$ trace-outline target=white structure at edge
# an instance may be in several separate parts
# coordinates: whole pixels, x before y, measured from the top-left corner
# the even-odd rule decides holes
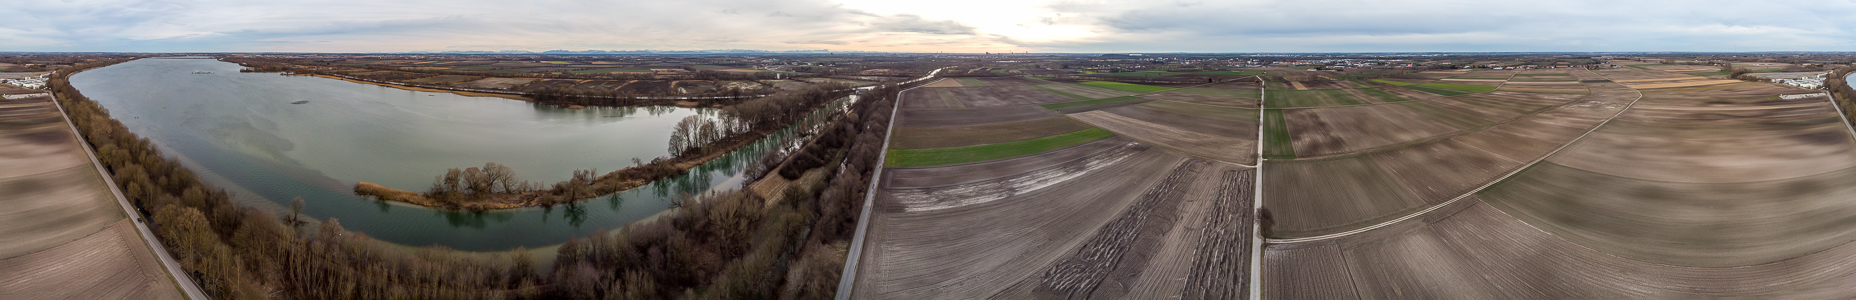
[[[29,89],[42,89],[46,88],[46,74],[38,74],[40,75],[17,78],[0,79],[0,83],[16,86]]]

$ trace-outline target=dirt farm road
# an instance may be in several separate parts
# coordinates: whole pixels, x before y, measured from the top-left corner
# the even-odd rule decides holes
[[[1352,230],[1324,235],[1298,238],[1278,239],[1266,239],[1267,243],[1274,244],[1284,244],[1310,242],[1335,239],[1390,226],[1421,216],[1441,208],[1448,207],[1461,200],[1469,197],[1526,170],[1526,168],[1517,168],[1478,187],[1449,200],[1406,215],[1398,218]],[[1630,89],[1639,95],[1616,113],[1589,129],[1581,135],[1527,164],[1532,165],[1537,164],[1551,157],[1589,135],[1626,112],[1643,98],[1642,92],[1635,89]],[[1604,75],[1594,72],[1598,77]]]

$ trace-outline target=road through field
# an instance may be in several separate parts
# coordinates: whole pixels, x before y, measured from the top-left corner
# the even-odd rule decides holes
[[[176,282],[189,299],[208,299],[205,294],[185,271],[167,250],[161,245],[147,225],[140,217],[133,224],[142,241],[154,252],[171,279]],[[113,197],[122,210],[132,216],[138,215],[133,206],[122,193],[120,189],[113,180],[103,180],[108,186]],[[99,174],[108,174],[96,157],[94,151],[87,146],[82,146],[84,152]],[[79,132],[74,124],[66,116],[66,124],[72,132]],[[80,133],[75,136],[82,145],[89,145]],[[61,115],[65,115],[62,105],[53,100]]]
[[[1327,240],[1353,235],[1386,227],[1418,217],[1441,208],[1449,206],[1478,192],[1528,169],[1524,167],[1515,169],[1493,180],[1487,182],[1478,187],[1444,202],[1430,206],[1421,210],[1391,220],[1369,225],[1356,229],[1336,233],[1307,237],[1280,239],[1266,239],[1269,244],[1283,244],[1309,242]],[[1528,165],[1536,164],[1548,158],[1574,144],[1623,114],[1642,99],[1643,95],[1640,91],[1619,85],[1631,92],[1636,93],[1636,97],[1622,109],[1608,117],[1603,121],[1587,130],[1581,135],[1528,163]],[[1603,78],[1603,75],[1584,70],[1584,74]],[[1595,98],[1598,91],[1593,92]],[[1264,186],[1259,182],[1258,187]]]

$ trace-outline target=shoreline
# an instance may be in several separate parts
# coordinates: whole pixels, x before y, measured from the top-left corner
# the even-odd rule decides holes
[[[595,194],[603,195],[627,191],[653,183],[666,178],[687,175],[690,170],[764,140],[780,130],[754,131],[710,146],[723,146],[724,151],[716,151],[688,158],[673,158],[661,162],[629,167],[599,175],[595,178],[595,182],[612,182],[613,190]],[[545,190],[518,194],[507,194],[495,195],[492,199],[466,203],[459,206],[447,205],[436,200],[425,197],[422,193],[395,189],[363,181],[355,185],[353,191],[356,196],[372,197],[377,201],[387,201],[433,209],[445,209],[461,211],[487,212],[549,206],[556,204],[572,204],[594,199],[599,196],[572,200],[564,203],[538,203]],[[625,176],[627,172],[647,172],[652,168],[671,168],[676,170],[676,175],[645,180],[639,179],[607,179],[616,176]]]
[[[397,85],[364,81],[350,79],[320,74],[313,74],[308,76],[323,78],[340,80],[355,83],[373,85],[393,88],[412,91],[440,93],[450,93],[464,96],[481,97],[495,97],[516,100],[533,103],[536,100],[520,95],[459,91],[427,88],[420,87]]]

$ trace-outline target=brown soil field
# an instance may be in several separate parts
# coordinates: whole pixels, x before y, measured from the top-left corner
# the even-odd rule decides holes
[[[1466,129],[1433,120],[1422,114],[1399,105],[1383,104],[1303,109],[1284,109],[1283,114],[1290,131],[1291,141],[1297,155],[1301,157],[1315,157],[1337,155],[1426,139],[1453,133]]]
[[[1175,101],[1201,104],[1225,106],[1230,107],[1257,108],[1260,102],[1259,98],[1247,98],[1225,97],[1172,92],[1160,92],[1142,95],[1141,97],[1149,99]]]
[[[101,175],[85,154],[73,133],[47,97],[0,101],[0,160],[0,205],[8,208],[0,211],[0,299],[179,299],[181,295],[136,231]],[[27,91],[0,87],[0,94],[15,94]]]
[[[456,75],[440,75],[437,76],[408,80],[406,82],[418,84],[449,85],[476,80],[485,78],[480,76]]]
[[[1060,164],[1069,163],[1087,158],[1091,159],[1104,160],[1127,151],[1143,151],[1151,147],[1119,137],[1111,137],[1036,154],[995,160],[949,165],[922,167],[892,167],[886,170],[881,187],[894,189],[933,187],[975,182],[1022,174]]]
[[[1465,73],[1448,77],[1450,78],[1473,79],[1506,79],[1512,77],[1520,71],[1518,70],[1476,70]]]
[[[943,79],[931,84],[923,86],[922,87],[930,88],[953,87],[964,87],[958,80]]]
[[[508,89],[535,81],[540,79],[528,78],[502,78],[492,77],[456,84],[460,87],[490,89]]]
[[[1632,260],[1571,244],[1553,234],[1538,230],[1473,197],[1459,203],[1458,208],[1442,209],[1428,213],[1421,225],[1376,230],[1373,234],[1314,243],[1271,244],[1264,254],[1264,298],[1283,299],[1409,298],[1564,299],[1759,297],[1798,298],[1846,298],[1852,295],[1843,285],[1856,279],[1856,247],[1845,245],[1785,261],[1741,267],[1723,268],[1673,266]]]
[[[532,82],[521,87],[519,90],[529,92],[545,89],[568,89],[580,83],[580,80],[570,80],[548,79]]]
[[[1008,201],[994,201],[938,210],[908,212],[886,191],[878,191],[876,213],[872,214],[852,298],[861,299],[919,299],[984,298],[997,294],[1021,280],[1035,276],[1053,261],[1070,254],[1070,250],[1133,202],[1138,194],[1154,183],[1183,158],[1153,148],[1115,164],[1070,180],[1015,196]]]
[[[1515,85],[1505,85],[1496,91],[1524,93],[1568,94],[1586,94],[1590,92],[1583,85],[1560,86],[1537,86]]]
[[[1431,205],[1437,204],[1469,192],[1532,161],[1537,155],[1526,160],[1516,160],[1475,147],[1465,141],[1454,139],[1447,139],[1371,154],[1372,159]]]
[[[184,299],[145,244],[141,241],[129,220],[121,219],[80,239],[30,254],[0,260],[0,296],[9,299]]]
[[[1131,116],[1103,111],[1093,111],[1070,115],[1070,116],[1125,137],[1150,143],[1199,157],[1241,164],[1253,164],[1256,160],[1255,125],[1232,121],[1224,123],[1229,131],[1219,130],[1210,130],[1203,125],[1183,124],[1194,127],[1177,127],[1145,120],[1167,113],[1151,110],[1128,110],[1136,116]]]
[[[1566,240],[1598,251],[1646,262],[1695,267],[1731,267],[1779,262],[1856,241],[1856,229],[1842,225],[1856,222],[1856,204],[1847,200],[1856,196],[1856,168],[1780,180],[1725,183],[1682,183],[1614,176],[1557,164],[1542,164],[1482,193],[1482,197],[1511,215]]]
[[[1556,82],[1572,82],[1577,80],[1576,78],[1569,76],[1517,76],[1507,81],[1511,84],[1518,83],[1533,83]]]
[[[1050,118],[980,125],[933,127],[902,127],[895,129],[890,147],[894,149],[916,149],[957,147],[990,144],[1022,140],[1057,135],[1090,128],[1087,124],[1069,118],[1054,117]]]
[[[943,97],[950,97],[968,107],[990,107],[1035,104],[1045,104],[1077,101],[1077,99],[1051,93],[1028,86],[993,86],[985,87],[939,88],[933,90],[946,92]]]
[[[1692,80],[1705,79],[1705,77],[1698,77],[1684,74],[1660,71],[1648,71],[1629,69],[1619,69],[1615,70],[1601,70],[1602,76],[1616,82],[1632,82],[1655,81],[1673,80],[1688,79]]]
[[[899,114],[897,122],[899,127],[929,127],[978,125],[1030,120],[1062,116],[1038,106],[1016,106],[981,108],[953,109],[907,109],[913,107],[911,103],[919,101],[938,101],[938,99],[928,99],[912,92],[904,96],[903,109]]]
[[[1075,95],[1098,99],[1110,98],[1124,96],[1134,95],[1134,92],[1121,90],[1097,87],[1078,84],[1062,83],[1056,84],[1045,84],[1036,86]]]
[[[966,108],[967,106],[954,97],[951,91],[946,90],[949,88],[917,88],[906,92],[903,96],[905,100],[901,106],[906,109],[927,108]]]
[[[1541,111],[1552,107],[1569,103],[1581,99],[1584,95],[1574,94],[1557,94],[1523,93],[1495,91],[1447,97],[1443,100],[1427,102],[1433,104],[1453,102],[1467,104],[1468,106],[1450,105],[1461,110],[1471,110],[1470,114],[1487,120],[1504,121]]]
[[[1740,83],[1743,81],[1735,80],[1691,80],[1693,81],[1670,82],[1645,83],[1641,84],[1626,84],[1631,87],[1638,89],[1651,89],[1674,88],[1692,87],[1716,85]]]
[[[1781,180],[1856,167],[1856,144],[1849,136],[1848,129],[1825,99],[1776,100],[1732,103],[1717,102],[1705,103],[1689,100],[1668,100],[1660,97],[1673,95],[1658,95],[1646,99],[1612,123],[1576,145],[1550,160],[1568,166],[1616,176],[1671,182],[1716,183]]]
[[[0,213],[4,220],[0,220],[0,259],[15,257],[73,241],[101,230],[109,224],[125,218],[125,214],[102,181],[101,177],[90,164],[86,163],[61,170],[38,174],[0,178],[0,195],[5,195],[8,209]]]
[[[1151,101],[1134,106],[1145,108],[1202,117],[1206,117],[1249,122],[1255,122],[1258,118],[1259,110],[1252,108],[1241,108],[1200,104],[1184,102],[1164,101]]]
[[[1021,77],[980,77],[979,80],[994,86],[1022,86],[1043,84],[1045,83]]]
[[[1249,170],[1238,166],[1182,158],[1161,150],[1145,150],[1112,166],[1004,201],[995,201],[941,210],[901,212],[880,207],[885,213],[873,215],[872,229],[852,298],[1020,298],[1057,297],[1122,298],[1134,295],[1199,299],[1239,298],[1246,293],[1248,235],[1248,214]],[[879,194],[879,206],[886,199]]]
[[[1378,97],[1367,94],[1359,90],[1353,89],[1345,89],[1344,91],[1351,95],[1353,98],[1359,99],[1371,104],[1382,104],[1389,103],[1384,101]]]
[[[1341,89],[1366,88],[1370,87],[1352,81],[1340,80],[1319,80],[1315,81],[1303,82],[1313,89]]]
[[[1264,207],[1270,209],[1275,219],[1270,237],[1293,237],[1314,236],[1345,231],[1388,220],[1414,212],[1429,203],[1401,182],[1370,156],[1350,156],[1339,158],[1308,160],[1269,160],[1265,167],[1268,171],[1263,173],[1263,195]]]

